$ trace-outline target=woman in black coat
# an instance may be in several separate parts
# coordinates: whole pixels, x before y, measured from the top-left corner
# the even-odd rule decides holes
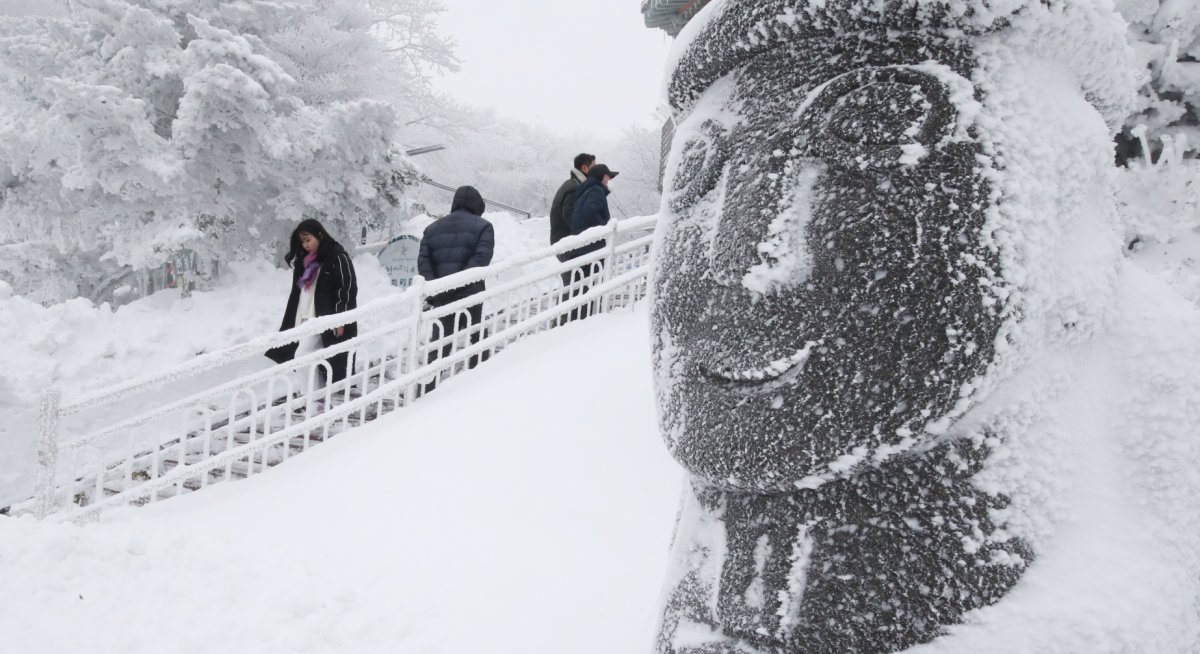
[[[329,235],[319,221],[306,218],[292,233],[289,252],[284,259],[293,269],[293,282],[280,330],[284,331],[294,328],[309,319],[331,315],[355,309],[357,305],[357,281],[352,261],[345,249]],[[306,352],[344,342],[356,337],[358,332],[355,322],[322,333],[317,342],[304,343]],[[343,380],[348,376],[350,363],[348,353],[342,353],[327,359],[332,371],[331,383]],[[301,343],[292,343],[269,350],[266,355],[279,364],[296,358]]]

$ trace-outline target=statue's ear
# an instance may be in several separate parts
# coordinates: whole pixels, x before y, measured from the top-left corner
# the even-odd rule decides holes
[[[946,84],[930,73],[909,67],[865,68],[839,76],[815,91],[799,112],[799,120],[812,136],[807,145],[810,153],[837,167],[855,170],[887,169],[918,165],[953,133],[958,114]]]

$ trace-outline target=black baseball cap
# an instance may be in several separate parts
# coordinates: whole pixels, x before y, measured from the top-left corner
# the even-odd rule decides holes
[[[609,176],[610,178],[614,178],[618,176],[620,172],[611,171],[606,164],[598,164],[591,167],[588,173],[589,178],[590,177],[601,181],[605,175]]]

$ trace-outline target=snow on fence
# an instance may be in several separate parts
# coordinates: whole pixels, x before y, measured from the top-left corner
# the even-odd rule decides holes
[[[57,389],[46,391],[41,402],[35,498],[11,507],[14,512],[61,519],[91,517],[111,506],[147,504],[215,483],[253,476],[340,432],[412,403],[435,384],[458,374],[517,341],[580,315],[630,306],[646,294],[654,216],[614,222],[538,251],[434,281],[417,280],[406,292],[364,305],[353,311],[312,320],[299,327],[201,356],[170,370],[140,378],[104,391],[64,401]],[[293,361],[226,380],[209,378],[232,364],[260,359],[268,348],[296,342],[352,322],[360,323],[360,335],[348,342],[298,357]],[[428,297],[479,281],[487,283],[487,291],[442,307],[427,307]],[[200,382],[203,389],[183,399],[156,403],[158,390],[181,381]],[[331,370],[328,358],[345,352],[354,362],[349,376],[342,382],[323,384]],[[604,248],[561,264],[555,257],[583,245],[604,241]],[[141,396],[156,408],[131,414],[121,406]],[[472,325],[470,308],[482,302],[482,320]],[[101,419],[76,419],[86,413],[100,414]]]

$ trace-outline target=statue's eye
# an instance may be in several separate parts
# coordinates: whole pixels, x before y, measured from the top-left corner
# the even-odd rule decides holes
[[[917,166],[945,144],[956,128],[959,111],[951,96],[947,82],[927,72],[902,66],[864,69],[845,74],[828,82],[797,116],[814,136],[802,145],[807,154],[821,158],[834,167],[846,170],[882,170]]]
[[[677,211],[691,205],[711,192],[717,185],[722,174],[726,158],[725,152],[727,148],[726,135],[721,126],[713,121],[705,121],[684,143],[677,156],[671,188],[671,207]]]
[[[868,146],[900,146],[922,141],[933,105],[919,86],[895,82],[874,82],[858,88],[839,99],[831,111],[827,128],[840,139],[849,143]]]
[[[685,143],[680,154],[673,187],[677,189],[689,188],[701,174],[710,148],[710,143],[700,139],[693,139]]]

